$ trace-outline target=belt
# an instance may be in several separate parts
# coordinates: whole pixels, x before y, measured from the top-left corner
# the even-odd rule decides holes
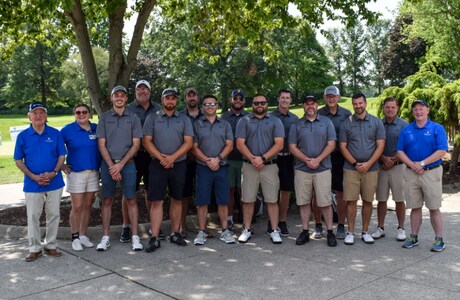
[[[288,156],[292,154],[289,152],[281,152],[277,154],[279,155],[277,156]]]
[[[83,170],[79,172],[84,172],[88,173],[92,172],[96,172],[96,170]]]
[[[423,167],[423,170],[427,171],[435,169],[441,166],[439,163],[438,165],[430,167]],[[411,167],[406,167],[409,168]]]
[[[395,165],[399,165],[404,163],[402,161],[398,161],[393,164]]]
[[[271,159],[273,160],[264,161],[264,163],[262,164],[267,165],[275,164],[277,163],[277,159]],[[249,160],[245,159],[242,160],[247,163],[252,163]]]

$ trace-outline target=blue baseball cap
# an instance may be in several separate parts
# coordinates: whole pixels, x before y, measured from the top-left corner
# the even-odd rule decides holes
[[[29,106],[29,112],[31,112],[35,110],[41,108],[39,109],[43,109],[47,114],[47,110],[44,104],[40,102],[36,101],[32,102]]]
[[[237,95],[242,95],[240,96],[244,98],[244,92],[240,89],[235,89],[237,90],[233,90],[231,96],[234,97]]]
[[[429,107],[429,106],[426,101],[422,100],[417,100],[413,102],[411,107],[412,107],[413,109],[416,104],[420,104],[427,107],[428,109]]]

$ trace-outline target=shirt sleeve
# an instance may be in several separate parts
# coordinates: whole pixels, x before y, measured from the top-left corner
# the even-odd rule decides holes
[[[102,114],[99,120],[96,133],[97,138],[106,138],[105,123],[105,114]]]
[[[137,115],[133,114],[133,138],[142,138],[143,136],[142,126],[139,118]]]
[[[153,136],[154,124],[154,115],[156,114],[149,114],[146,119],[144,123],[143,130],[143,135],[146,136]]]
[[[274,138],[278,138],[280,137],[284,138],[285,137],[285,133],[284,126],[280,119],[279,118],[275,118],[274,134]]]
[[[190,118],[184,115],[185,128],[184,129],[184,136],[189,136],[194,137],[194,132],[191,120],[190,119]]]
[[[249,119],[248,117],[242,117],[238,122],[236,127],[235,138],[241,138],[246,139],[246,133],[247,127],[246,125]]]
[[[225,122],[226,140],[230,140],[232,141],[234,140],[233,133],[230,123],[227,122],[227,121],[223,121]]]
[[[299,125],[298,121],[291,126],[289,133],[288,140],[289,145],[290,144],[297,144],[298,142],[297,132],[297,128]]]

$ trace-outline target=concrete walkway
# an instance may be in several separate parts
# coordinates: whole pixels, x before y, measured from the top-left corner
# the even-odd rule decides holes
[[[255,226],[256,235],[246,244],[226,245],[217,238],[209,239],[204,246],[198,247],[193,245],[194,232],[188,232],[188,246],[180,247],[163,241],[160,249],[153,253],[131,251],[130,245],[121,243],[114,237],[107,252],[98,252],[93,248],[78,252],[73,251],[69,240],[59,240],[63,256],[58,258],[44,256],[33,262],[24,262],[27,251],[27,241],[24,237],[11,235],[5,239],[5,233],[13,231],[11,227],[0,226],[0,299],[181,299],[386,299],[460,299],[460,195],[458,186],[445,187],[443,209],[446,249],[440,253],[429,252],[434,236],[428,217],[428,211],[424,210],[424,221],[419,236],[420,245],[412,249],[403,249],[393,236],[396,222],[395,212],[389,211],[386,221],[386,237],[368,245],[359,240],[360,218],[358,213],[357,236],[354,246],[345,246],[341,240],[335,248],[327,247],[326,240],[312,240],[304,246],[295,246],[295,239],[299,232],[300,221],[296,207],[290,210],[288,221],[292,237],[283,239],[283,245],[273,245],[266,234],[266,219],[260,216]],[[0,209],[21,203],[17,200],[6,204],[4,198],[7,189],[0,186],[2,197]],[[374,231],[376,224],[376,215],[375,210],[370,227]],[[97,243],[101,235],[91,235],[93,242]],[[405,226],[410,227],[408,217]]]

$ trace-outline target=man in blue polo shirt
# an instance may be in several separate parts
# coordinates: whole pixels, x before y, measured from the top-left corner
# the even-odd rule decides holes
[[[42,247],[39,220],[43,210],[43,206],[45,203],[46,219],[46,233],[43,245],[43,250],[46,254],[57,257],[63,255],[57,248],[56,238],[58,231],[60,216],[60,204],[64,183],[60,170],[65,158],[66,151],[63,139],[61,133],[56,129],[46,125],[47,119],[47,109],[41,102],[33,102],[29,107],[28,117],[31,122],[30,127],[19,134],[16,141],[14,157],[17,166],[24,174],[24,188],[27,212],[28,226],[28,231],[29,253],[25,259],[27,261],[35,261],[42,253]]]
[[[410,222],[411,220],[411,233],[402,246],[405,248],[411,248],[418,245],[418,234],[422,221],[422,209],[423,203],[430,211],[430,220],[435,233],[435,240],[430,251],[440,252],[446,247],[442,237],[443,233],[442,216],[440,209],[442,205],[442,158],[445,154],[447,150],[447,137],[445,129],[441,125],[430,120],[428,116],[430,110],[428,104],[422,100],[418,100],[412,103],[412,111],[415,121],[404,128],[403,128],[398,139],[397,150],[397,157],[407,166],[405,175],[406,187],[405,185],[406,207],[411,209]]]

